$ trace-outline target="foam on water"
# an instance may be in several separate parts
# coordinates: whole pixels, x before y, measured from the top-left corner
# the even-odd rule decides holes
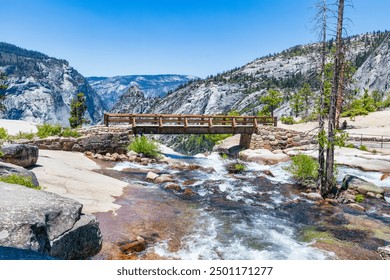
[[[346,175],[352,175],[360,178],[381,187],[390,188],[390,177],[387,178],[383,180],[380,179],[383,174],[384,173],[378,172],[365,172],[361,170],[349,167],[344,166],[340,166],[338,169],[338,182],[342,183],[341,182],[345,176]]]
[[[314,248],[310,247],[306,244],[296,241],[295,233],[293,229],[285,225],[285,222],[265,215],[257,217],[250,217],[254,220],[249,224],[243,221],[232,225],[228,221],[216,218],[208,214],[203,214],[199,219],[197,224],[201,225],[191,234],[185,237],[182,241],[182,247],[176,252],[170,252],[168,249],[168,242],[166,241],[157,244],[154,248],[155,253],[166,258],[190,260],[191,259],[228,259],[232,260],[269,259],[292,259],[296,260],[317,259],[326,259],[330,256],[323,252]]]
[[[199,170],[191,171],[190,176],[198,181],[190,185],[202,198],[198,205],[200,209],[195,228],[181,240],[181,247],[175,252],[169,251],[169,240],[165,240],[155,245],[151,250],[162,257],[173,259],[290,259],[298,260],[315,259],[326,259],[334,257],[329,253],[319,250],[299,241],[297,232],[297,225],[291,224],[287,218],[279,218],[271,213],[282,203],[297,197],[287,198],[280,193],[278,188],[266,189],[253,185],[260,172],[270,170],[274,177],[264,175],[267,179],[276,184],[290,184],[294,183],[290,175],[285,169],[290,163],[282,163],[270,166],[253,163],[245,163],[249,169],[245,174],[231,177],[225,167],[229,160],[222,160],[218,154],[213,153],[208,156],[199,155],[189,158],[188,162],[197,164],[205,168],[212,167],[216,172],[209,173]],[[382,173],[376,172],[363,172],[356,169],[340,166],[338,176],[338,182],[347,174],[353,175],[383,187],[390,187],[390,179],[380,180]],[[208,207],[201,201],[207,201],[207,197],[215,195],[215,193],[234,204],[235,208],[230,210],[213,208],[209,211],[204,211]],[[146,166],[135,163],[123,162],[116,165],[113,169],[120,171],[125,168],[144,169],[156,169],[173,174],[180,171],[170,170],[168,165],[155,164]],[[385,197],[386,201],[390,202],[390,198]],[[241,206],[248,208],[241,211]],[[188,159],[180,158],[185,161]]]

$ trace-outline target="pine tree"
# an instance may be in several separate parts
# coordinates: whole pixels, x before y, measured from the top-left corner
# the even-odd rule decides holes
[[[5,98],[5,90],[9,87],[6,84],[7,78],[3,72],[1,70],[0,72],[0,111],[2,111],[2,113],[5,109],[5,107],[3,103]]]
[[[308,83],[305,83],[304,85],[298,93],[301,97],[303,104],[306,116],[308,116],[309,109],[311,105],[310,102],[310,101],[314,95],[310,86]]]
[[[78,93],[74,99],[72,99],[70,106],[71,109],[70,114],[69,122],[71,128],[81,127],[83,123],[86,123],[86,120],[84,119],[84,115],[87,108],[86,103],[86,99],[84,95],[84,93]]]
[[[280,106],[283,100],[283,96],[278,90],[270,89],[265,96],[260,97],[260,102],[265,105],[263,111],[264,112],[269,112],[271,117],[275,116],[274,115],[274,110]]]
[[[291,97],[290,101],[290,105],[295,116],[296,117],[298,117],[299,114],[299,112],[300,114],[304,107],[304,105],[302,97],[299,92],[294,92]]]

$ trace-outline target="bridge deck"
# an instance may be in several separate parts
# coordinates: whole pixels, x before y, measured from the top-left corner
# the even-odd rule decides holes
[[[111,124],[127,123],[132,126],[132,130],[134,134],[252,134],[257,129],[259,125],[267,125],[276,126],[277,122],[277,117],[251,116],[238,116],[204,115],[184,115],[162,114],[106,114],[104,116],[104,123],[107,127]]]

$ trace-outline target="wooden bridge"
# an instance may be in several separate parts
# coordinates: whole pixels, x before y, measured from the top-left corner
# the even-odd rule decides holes
[[[132,128],[133,134],[253,134],[259,125],[266,125],[277,126],[277,117],[253,116],[238,116],[216,115],[188,115],[166,114],[110,114],[106,113],[104,116],[104,123],[107,127],[111,124],[129,124]]]

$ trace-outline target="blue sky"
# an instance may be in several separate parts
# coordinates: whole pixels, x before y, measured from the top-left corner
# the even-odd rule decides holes
[[[65,59],[84,76],[108,76],[132,74],[161,74],[165,73],[188,74],[203,77],[246,64],[256,58],[300,44],[315,42],[318,35],[312,32],[315,0],[126,0],[0,0],[0,40],[14,44],[24,48],[40,51],[54,57]],[[354,8],[346,8],[346,14],[352,21],[348,29],[350,35],[362,33],[369,31],[390,29],[390,0],[353,0]]]

